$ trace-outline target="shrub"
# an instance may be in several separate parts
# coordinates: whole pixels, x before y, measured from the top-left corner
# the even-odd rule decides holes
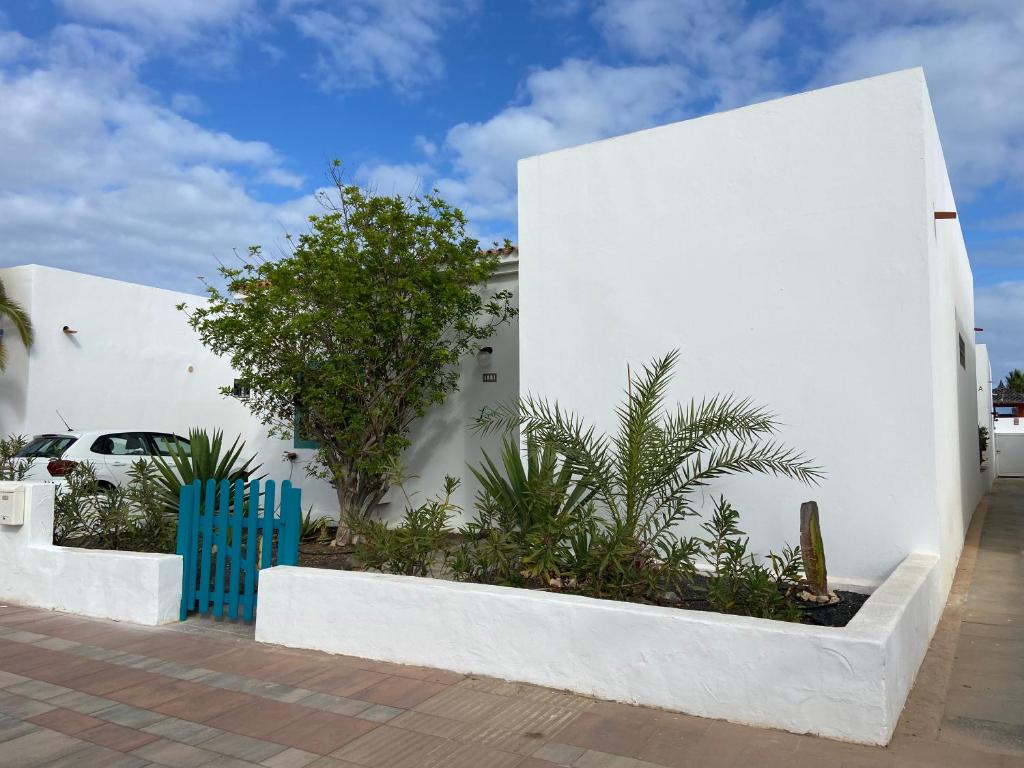
[[[718,500],[711,520],[704,522],[701,526],[710,538],[702,540],[703,554],[713,569],[706,582],[705,593],[709,606],[717,612],[788,621],[800,621],[801,611],[790,598],[790,594],[799,581],[802,565],[799,547],[795,549],[785,546],[782,556],[768,553],[770,568],[758,563],[748,551],[749,541],[739,526],[739,514],[723,497]]]
[[[126,486],[99,486],[92,466],[87,462],[80,463],[67,474],[65,483],[56,487],[53,544],[98,549],[172,553],[176,546],[176,519],[166,512],[156,471],[144,459],[133,463]]]
[[[446,476],[444,494],[419,506],[408,505],[401,523],[392,529],[387,522],[368,519],[361,519],[353,531],[356,535],[355,559],[362,567],[400,575],[428,576],[442,573],[447,565],[448,553],[447,543],[453,532],[448,525],[452,515],[460,510],[451,501],[451,496],[459,485],[459,480]]]
[[[0,438],[0,481],[20,481],[24,479],[31,468],[33,460],[29,458],[23,458],[18,455],[25,447],[29,441],[24,436],[12,434],[5,438]]]

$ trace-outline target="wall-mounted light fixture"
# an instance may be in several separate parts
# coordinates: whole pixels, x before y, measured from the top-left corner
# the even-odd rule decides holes
[[[493,352],[493,348],[489,346],[479,348],[477,356],[478,362],[483,365],[486,365],[490,363]]]
[[[71,328],[67,325],[62,326],[62,332],[68,335],[72,335],[77,333],[77,330]]]
[[[984,328],[978,327],[974,327],[974,331],[977,332],[983,332],[984,330]]]

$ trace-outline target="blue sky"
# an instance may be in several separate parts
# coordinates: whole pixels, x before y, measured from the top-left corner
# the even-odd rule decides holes
[[[993,355],[996,378],[1024,361],[1024,61],[1024,4],[1018,0],[761,0],[494,0],[7,0],[0,7],[0,265],[34,262],[196,292],[198,276],[252,243],[280,246],[285,232],[301,231],[329,158],[341,158],[353,179],[387,194],[434,186],[466,211],[481,241],[515,237],[515,161],[520,157],[821,86],[917,65],[925,68],[975,274],[978,322]]]

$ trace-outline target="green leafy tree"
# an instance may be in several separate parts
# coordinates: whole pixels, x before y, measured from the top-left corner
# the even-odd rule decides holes
[[[1007,375],[1005,382],[1008,389],[1013,392],[1024,392],[1024,371],[1017,369],[1012,369]]]
[[[34,334],[32,324],[27,313],[23,307],[8,296],[2,280],[0,280],[0,320],[6,318],[12,322],[22,342],[26,349],[30,348],[33,342]],[[5,371],[7,363],[7,351],[4,338],[0,333],[0,371]]]
[[[210,350],[228,357],[248,391],[247,406],[277,435],[288,436],[295,429],[318,445],[316,459],[307,471],[330,481],[336,489],[342,515],[335,543],[347,543],[352,522],[361,523],[386,492],[413,423],[458,386],[458,362],[516,314],[508,290],[486,295],[484,287],[499,265],[499,256],[480,252],[477,241],[467,236],[465,215],[435,194],[405,197],[373,195],[345,182],[338,161],[331,166],[332,191],[320,196],[326,212],[310,217],[310,231],[290,241],[293,250],[276,260],[267,260],[255,246],[240,267],[220,267],[226,288],[208,287],[209,303],[189,310],[189,322]]]

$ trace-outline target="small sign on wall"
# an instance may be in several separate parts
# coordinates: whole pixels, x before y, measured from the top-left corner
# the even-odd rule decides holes
[[[497,382],[497,373],[483,373],[483,382],[490,383]]]

